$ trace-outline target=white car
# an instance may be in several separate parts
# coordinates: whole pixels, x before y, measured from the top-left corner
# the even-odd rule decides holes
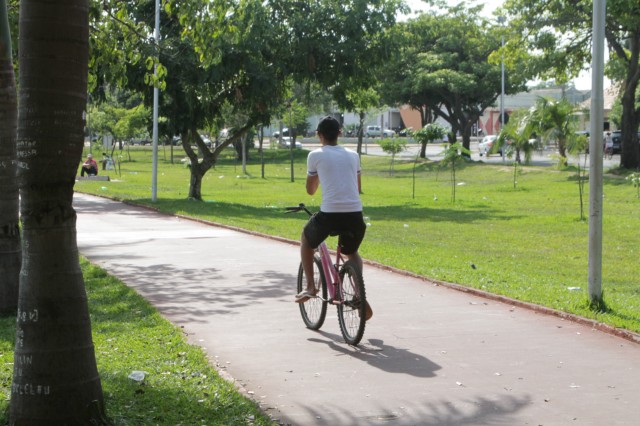
[[[279,145],[282,149],[283,148],[289,149],[291,145],[291,137],[283,136]],[[295,143],[295,148],[298,149],[302,149],[302,145],[301,142],[297,141]]]
[[[390,129],[383,129],[379,126],[367,126],[365,133],[366,137],[376,137],[380,136],[387,137],[391,137],[395,135],[394,131]]]
[[[285,128],[282,129],[282,136],[285,137],[290,136],[289,131],[289,129],[285,127]],[[278,131],[274,131],[272,135],[273,138],[279,138],[280,134],[280,132]]]
[[[488,156],[491,151],[493,145],[497,138],[497,135],[488,135],[484,137],[483,137],[481,141],[479,142],[478,147],[480,156],[484,155]]]

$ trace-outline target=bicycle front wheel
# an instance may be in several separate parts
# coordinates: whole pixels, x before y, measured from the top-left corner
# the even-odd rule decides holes
[[[362,272],[359,266],[354,261],[350,260],[345,262],[340,271],[341,282],[342,284],[339,293],[341,303],[337,305],[339,322],[342,334],[346,342],[351,345],[357,345],[363,337],[366,319],[366,298]]]
[[[317,256],[314,256],[314,269],[313,273],[316,293],[322,298],[314,298],[310,299],[304,303],[299,303],[300,312],[303,320],[308,329],[317,330],[323,325],[326,316],[327,306],[327,286],[320,260]],[[297,287],[298,293],[307,288],[307,280],[301,263],[299,267]]]

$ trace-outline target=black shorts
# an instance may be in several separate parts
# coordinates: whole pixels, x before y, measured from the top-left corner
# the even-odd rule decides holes
[[[318,212],[312,216],[305,226],[303,231],[304,235],[311,247],[316,248],[330,235],[339,235],[338,243],[342,248],[342,253],[349,255],[357,252],[365,234],[366,228],[364,221],[362,212],[336,213],[332,213]]]

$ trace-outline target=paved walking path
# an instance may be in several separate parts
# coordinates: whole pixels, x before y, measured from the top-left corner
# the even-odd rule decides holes
[[[321,332],[306,330],[293,300],[298,263],[298,246],[161,214],[101,198],[76,193],[73,203],[78,213],[78,243],[81,253],[138,291],[174,323],[184,327],[192,342],[205,348],[212,361],[242,385],[266,412],[286,425],[364,425],[639,425],[640,411],[640,345],[570,321],[461,292],[369,266],[364,268],[367,294],[375,311],[359,348],[343,344],[335,311],[331,308]]]

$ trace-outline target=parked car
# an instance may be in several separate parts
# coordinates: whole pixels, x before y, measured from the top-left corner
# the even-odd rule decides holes
[[[219,139],[225,140],[226,139],[229,137],[230,129],[228,128],[224,128],[220,130],[218,138]]]
[[[394,131],[390,129],[382,129],[381,126],[367,126],[365,133],[365,136],[370,137],[380,137],[378,136],[387,137],[391,137],[395,135]]]
[[[620,154],[622,151],[622,135],[620,130],[613,130],[615,131],[611,131],[611,133],[613,144],[613,153],[616,154]],[[640,144],[640,132],[638,132],[638,140]]]
[[[280,142],[279,141],[279,146],[282,148],[290,149],[292,137],[283,136]],[[302,145],[301,142],[297,141],[295,143],[295,148],[298,149],[302,149]]]
[[[622,149],[622,141],[621,132],[620,130],[616,130],[611,132],[611,135],[613,143],[613,154],[617,154],[621,153]]]
[[[152,143],[152,141],[148,139],[144,138],[131,138],[129,142],[129,145],[144,145],[142,146],[151,145]]]
[[[290,136],[288,128],[283,128],[282,132],[282,136],[285,137],[286,137]],[[278,138],[280,137],[280,133],[279,131],[275,131],[272,135],[273,138]]]
[[[497,135],[487,135],[482,138],[478,145],[479,153],[480,157],[484,155],[488,156],[491,151],[493,145],[497,139]]]
[[[212,147],[212,142],[210,138],[206,136],[203,136],[202,139],[206,146],[210,148]]]

